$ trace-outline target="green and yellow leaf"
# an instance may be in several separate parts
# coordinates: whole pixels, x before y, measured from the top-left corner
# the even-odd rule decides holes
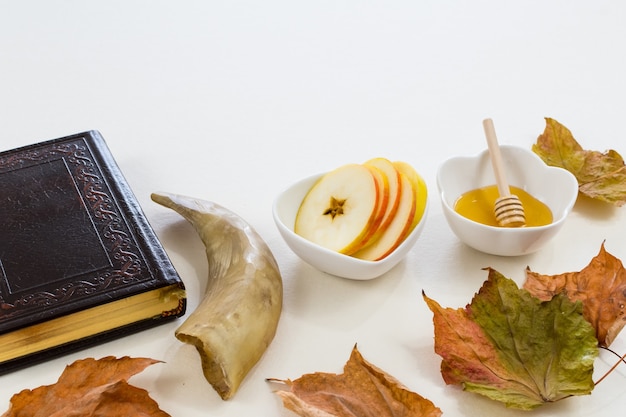
[[[626,204],[626,166],[620,154],[613,149],[602,153],[598,151],[586,150],[575,140],[570,130],[554,119],[546,118],[546,126],[543,133],[539,136],[536,143],[532,145],[532,150],[548,165],[564,168],[577,177],[580,193],[594,199],[620,206]]]
[[[467,307],[463,309],[444,308],[424,294],[424,298],[432,312],[435,331],[435,351],[442,357],[441,372],[445,383],[461,385],[466,391],[474,392],[504,403],[507,407],[530,410],[548,402],[555,402],[574,395],[589,395],[595,386],[592,379],[594,361],[598,354],[598,348],[593,327],[582,317],[582,304],[570,301],[565,295],[557,295],[549,301],[541,301],[495,270],[488,267],[489,277]]]

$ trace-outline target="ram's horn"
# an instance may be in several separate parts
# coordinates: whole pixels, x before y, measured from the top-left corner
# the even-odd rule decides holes
[[[266,243],[248,223],[231,211],[215,203],[178,195],[153,193],[151,197],[154,201],[179,213],[195,228],[206,248],[209,274],[206,292],[199,305],[175,332],[176,337],[181,341],[195,346],[201,357],[203,373],[208,381],[224,400],[233,396],[252,367],[259,361],[274,337],[281,313],[283,292],[282,280],[276,260]]]

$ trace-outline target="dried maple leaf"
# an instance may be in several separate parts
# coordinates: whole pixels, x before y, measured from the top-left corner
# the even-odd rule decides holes
[[[549,300],[559,293],[564,293],[571,301],[581,301],[583,306],[583,316],[595,327],[596,337],[600,346],[608,347],[626,324],[626,271],[621,261],[606,251],[603,243],[598,254],[590,262],[585,268],[578,272],[570,272],[557,275],[544,275],[533,272],[527,268],[524,288],[537,297],[543,300]]]
[[[319,373],[307,374],[293,381],[289,380],[269,379],[271,381],[285,383],[291,391],[280,390],[276,392],[281,398],[285,407],[303,417],[395,417],[399,416],[410,417],[439,417],[442,413],[432,402],[409,390],[394,378],[365,360],[355,346],[348,361],[344,367],[344,373],[339,375],[330,373]]]
[[[588,395],[594,387],[592,377],[594,360],[599,353],[592,326],[582,316],[580,303],[575,303],[560,294],[548,301],[543,302],[517,286],[514,282],[489,267],[489,277],[465,309],[442,308],[438,303],[422,294],[432,312],[435,331],[435,351],[442,357],[441,372],[446,384],[459,384],[467,391],[474,392],[504,403],[509,407],[523,409],[533,409],[547,402],[554,402],[573,395]]]
[[[563,168],[575,175],[579,184],[579,190],[583,195],[619,206],[626,204],[626,166],[621,155],[612,149],[604,153],[596,151],[584,150],[574,138],[570,130],[552,118],[546,118],[546,126],[544,131],[538,138],[532,149],[546,164]]]
[[[89,417],[93,416],[104,417],[134,416],[151,417],[170,417],[167,413],[159,409],[158,404],[151,398],[146,390],[128,384],[127,379],[159,361],[147,358],[122,358],[106,357],[98,360],[90,358],[77,361],[66,367],[56,383],[48,386],[42,386],[33,390],[26,389],[12,397],[10,408],[0,417]]]

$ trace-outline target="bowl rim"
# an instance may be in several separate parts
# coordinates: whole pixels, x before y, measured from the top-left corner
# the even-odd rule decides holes
[[[570,178],[573,193],[568,197],[558,218],[554,219],[551,223],[539,226],[528,226],[517,228],[510,228],[488,225],[470,219],[458,213],[448,202],[442,179],[444,168],[456,161],[467,161],[478,160],[485,157],[489,150],[485,149],[471,155],[457,155],[449,157],[440,164],[437,170],[436,179],[440,199],[446,211],[455,218],[461,221],[474,225],[479,228],[490,231],[497,231],[505,234],[526,233],[536,232],[556,227],[563,223],[567,218],[577,200],[578,194],[578,184],[575,176],[570,172],[564,168],[547,165],[540,157],[530,150],[520,146],[503,144],[499,147],[506,152],[511,151],[517,152],[521,152],[537,163],[541,164],[546,171],[557,172]]]

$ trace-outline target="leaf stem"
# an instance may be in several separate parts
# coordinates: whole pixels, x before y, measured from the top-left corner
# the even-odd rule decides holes
[[[619,354],[607,347],[601,347],[601,348],[606,350],[618,357],[619,357],[619,359],[599,380],[594,383],[594,386],[596,386],[606,378],[609,374],[613,372],[618,365],[623,362],[626,363],[626,354],[620,356]]]

